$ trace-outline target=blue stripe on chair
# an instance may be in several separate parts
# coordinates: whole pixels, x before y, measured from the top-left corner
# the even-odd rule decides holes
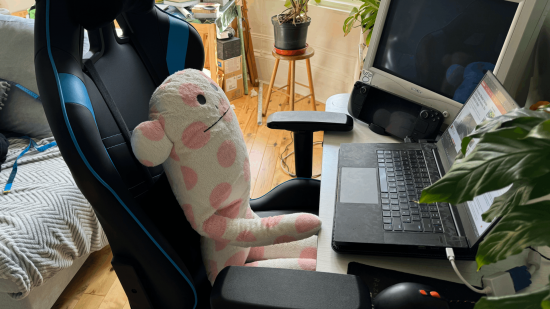
[[[169,15],[169,30],[167,52],[166,58],[169,74],[173,74],[178,71],[185,69],[185,64],[187,48],[188,44],[189,32],[189,27],[187,23],[173,17]]]
[[[82,105],[90,111],[93,116],[95,122],[95,114],[86,88],[83,82],[77,77],[71,74],[63,73],[58,73],[61,88],[63,93],[63,97],[64,103],[74,103]]]
[[[15,86],[23,91],[35,99],[38,99],[39,101],[39,95],[26,88],[19,84],[15,84]]]

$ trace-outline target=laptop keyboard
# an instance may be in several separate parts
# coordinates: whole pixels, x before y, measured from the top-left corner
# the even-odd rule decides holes
[[[380,197],[383,216],[383,227],[385,231],[408,232],[443,233],[444,227],[440,219],[438,206],[448,206],[448,203],[419,204],[415,202],[419,200],[423,188],[427,187],[440,178],[435,159],[432,153],[419,150],[394,151],[386,150],[377,150],[380,188]]]

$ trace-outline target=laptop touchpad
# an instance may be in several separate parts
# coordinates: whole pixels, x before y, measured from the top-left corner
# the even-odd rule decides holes
[[[379,204],[379,198],[377,172],[377,168],[357,168],[343,167],[341,170],[341,176],[339,198],[341,203]]]

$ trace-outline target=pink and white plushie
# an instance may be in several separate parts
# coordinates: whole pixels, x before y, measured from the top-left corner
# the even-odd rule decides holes
[[[264,218],[260,218],[249,207],[250,187],[250,166],[248,153],[237,118],[222,89],[203,73],[193,69],[186,69],[169,76],[154,93],[150,102],[150,120],[139,124],[135,129],[131,140],[133,152],[141,163],[147,166],[162,165],[175,195],[193,229],[201,235],[201,251],[209,280],[213,284],[218,273],[226,266],[238,265],[314,270],[316,266],[316,255],[317,233],[321,225],[320,219],[313,214],[300,213]]]

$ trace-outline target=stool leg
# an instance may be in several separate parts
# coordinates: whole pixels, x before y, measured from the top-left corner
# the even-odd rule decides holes
[[[290,110],[293,111],[294,111],[295,91],[295,60],[291,60],[293,61],[290,61],[291,67],[290,66],[291,71],[290,96]]]
[[[289,65],[287,81],[287,88],[286,90],[287,96],[284,102],[284,104],[285,104],[289,102],[290,94],[291,75],[292,69],[291,71],[291,66],[290,62],[292,61],[289,61]]]
[[[280,59],[276,58],[272,75],[268,89],[267,94],[267,98],[264,104],[264,108],[262,114],[262,116],[266,116],[267,110],[269,105],[272,92],[272,90],[274,82],[276,76],[279,63]]]
[[[316,103],[315,99],[313,83],[311,69],[310,63],[310,59],[306,59],[306,64],[308,77],[309,85],[311,96],[311,101],[313,106],[313,110],[316,111]]]

